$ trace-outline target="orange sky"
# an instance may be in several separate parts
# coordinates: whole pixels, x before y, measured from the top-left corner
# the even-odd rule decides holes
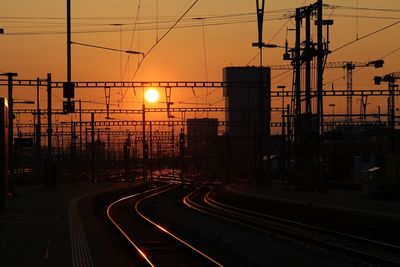
[[[251,47],[251,43],[257,41],[257,31],[255,19],[255,1],[247,0],[200,0],[178,26],[186,26],[195,23],[196,27],[178,28],[171,31],[146,58],[134,80],[222,80],[222,68],[226,66],[238,66],[258,64],[257,49]],[[18,72],[19,78],[34,79],[38,77],[45,78],[47,72],[51,72],[54,80],[63,81],[66,76],[66,55],[65,34],[43,34],[43,33],[65,31],[65,1],[43,0],[19,0],[17,1],[2,1],[0,12],[0,27],[4,28],[6,34],[0,36],[0,72]],[[72,41],[117,48],[121,46],[119,27],[108,25],[114,23],[123,23],[122,48],[147,52],[154,43],[157,37],[161,37],[166,31],[165,26],[169,26],[194,2],[190,0],[142,0],[138,20],[141,24],[135,33],[131,48],[132,30],[138,8],[139,0],[90,0],[82,1],[72,0],[73,31],[84,31],[96,29],[114,31],[99,33],[73,33]],[[396,0],[350,0],[331,0],[323,2],[337,7],[325,10],[326,17],[330,16],[335,21],[331,31],[331,50],[357,38],[400,20],[400,2]],[[77,81],[90,80],[121,80],[120,53],[73,45],[73,65],[72,78]],[[380,58],[399,47],[399,38],[400,24],[358,42],[330,55],[328,61],[366,61]],[[266,19],[264,25],[264,41],[283,45],[287,34],[286,27],[293,28],[294,20],[287,20],[287,14],[302,4],[306,5],[315,2],[302,0],[290,1],[266,1]],[[354,88],[377,88],[372,81],[373,75],[381,75],[399,70],[400,50],[389,57],[384,58],[386,63],[383,69],[366,69],[354,73]],[[195,98],[191,90],[174,90],[173,101],[204,102],[204,91],[198,91]],[[123,58],[124,80],[131,81],[138,64],[138,56],[128,56],[124,53]],[[334,83],[335,88],[346,88],[345,80],[340,78],[344,75],[344,70],[326,70],[325,83],[337,79]],[[265,50],[264,64],[289,64],[281,60],[283,51],[279,49]],[[104,102],[104,91],[92,89],[77,92],[77,98],[87,99]],[[223,25],[209,26],[204,27],[207,67],[205,69],[202,22],[191,18],[217,16],[218,19],[208,18],[203,23],[223,23]],[[285,83],[290,88],[291,75],[287,74],[272,80],[272,88]],[[34,97],[34,89],[16,89],[15,97],[19,99]],[[218,103],[214,106],[222,106],[222,92],[218,89],[210,98],[210,103]],[[138,104],[129,104],[138,100],[130,89],[125,99],[124,108]],[[336,101],[337,107],[336,112],[344,111],[344,99],[327,101]],[[379,105],[385,106],[384,100],[370,99],[372,109]],[[112,102],[116,103],[120,97],[119,89],[112,92]],[[59,105],[62,95],[56,92],[55,105]],[[289,43],[294,44],[293,32],[288,32]],[[0,96],[6,96],[6,87],[0,89]],[[354,7],[358,4],[361,9],[357,10],[347,7]],[[355,110],[359,106],[354,99]],[[280,72],[273,72],[273,77]],[[363,8],[371,8],[375,10],[367,10]],[[386,17],[380,19],[370,17]],[[104,108],[103,105],[93,107]],[[331,88],[330,82],[326,87]]]

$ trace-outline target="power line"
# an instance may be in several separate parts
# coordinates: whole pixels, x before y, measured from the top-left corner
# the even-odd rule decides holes
[[[234,18],[239,15],[232,14],[233,19],[213,19],[216,18],[220,18],[229,17],[229,15],[211,17],[204,17],[208,19],[204,26],[212,26],[233,24],[254,22],[256,20],[254,18],[250,18],[247,14],[245,18]],[[157,23],[152,21],[148,22],[141,22],[135,21],[135,23],[124,23],[124,25],[148,25],[148,27],[144,27],[140,30],[153,30],[157,29]],[[62,31],[45,31],[43,32],[22,32],[8,33],[11,35],[23,35],[48,34],[62,34],[66,32]],[[74,31],[74,33],[90,33],[111,32],[115,32],[118,30],[114,29],[106,28],[108,29],[94,29]],[[183,24],[175,28],[180,28],[199,27],[203,25],[198,23],[197,23],[192,20],[186,19],[184,24]],[[283,14],[276,17],[266,18],[265,21],[272,20],[279,20],[286,19],[291,16],[287,14]],[[100,24],[74,24],[72,25],[89,26],[95,26],[93,27],[102,26],[107,26],[111,23],[102,23]],[[160,29],[167,29],[170,27],[167,25],[163,25]],[[169,23],[172,21],[160,21],[160,23]],[[132,31],[131,27],[123,30],[126,31]],[[63,26],[63,23],[58,23],[54,25],[58,25]],[[49,23],[44,23],[48,29]],[[32,22],[27,21],[26,23],[32,24]],[[211,23],[207,21],[212,20]]]
[[[381,57],[382,58],[388,57],[389,56],[399,51],[400,51],[400,47],[398,48],[397,48],[388,53]]]
[[[348,6],[334,5],[330,5],[328,6],[337,8],[353,10],[356,9],[366,11],[372,11],[387,12],[396,13],[400,12],[400,9],[387,9],[377,8],[359,7]]]
[[[155,42],[155,43],[144,55],[141,62],[140,63],[133,76],[132,75],[132,79],[133,81],[135,77],[142,64],[145,59],[154,49],[168,34],[184,17],[196,4],[199,0],[195,0],[191,6],[186,10],[172,26],[160,37],[160,39]]]
[[[184,17],[197,3],[200,0],[195,0],[193,3],[179,18],[161,37],[161,38],[157,40],[153,46],[144,54],[142,59],[139,64],[136,70],[133,75],[131,80],[135,80],[134,79],[136,76],[145,59],[154,49],[168,34]],[[122,99],[121,100],[122,103],[123,99],[125,96],[128,89],[126,89]]]
[[[385,30],[394,26],[400,23],[400,20],[391,24],[379,29],[365,35],[359,38],[349,42],[341,46],[340,46],[332,51],[333,52],[335,52],[352,44],[368,37]]]
[[[204,15],[206,14],[187,16],[185,20],[191,20],[196,17],[203,17],[209,19],[222,18],[242,16],[249,16],[249,15],[253,16],[255,14],[252,12],[246,12],[242,13],[225,14],[213,15]],[[10,19],[17,20],[21,19],[42,20],[58,20],[65,21],[66,17],[45,17],[23,16],[0,16],[0,19]],[[90,17],[84,16],[86,17],[73,17],[72,20],[114,20],[112,21],[119,20],[132,20],[132,17],[120,17],[114,16],[94,17]],[[286,13],[293,10],[290,8],[285,9],[268,10],[264,12],[266,16],[267,15],[279,13]],[[168,19],[171,21],[176,21],[180,16],[158,16],[159,18]],[[144,20],[155,20],[157,16],[142,16],[141,18]]]
[[[374,19],[391,20],[400,20],[400,17],[396,17],[380,16],[372,16],[362,15],[358,15],[358,18],[367,19]],[[350,18],[354,18],[354,15],[342,14],[335,13],[337,14],[333,15],[335,17]]]
[[[124,50],[112,48],[101,46],[89,44],[81,43],[77,42],[73,42],[72,40],[71,44],[73,44],[83,46],[94,48],[96,48],[106,50],[120,52],[124,52],[130,54],[143,54],[142,52],[136,51]]]
[[[251,13],[237,13],[235,14],[209,15],[201,17],[208,19],[204,26],[212,26],[232,24],[254,22],[255,20]],[[8,23],[29,24],[24,27],[29,28],[36,27],[31,24],[38,25],[37,29],[42,25],[46,28],[59,26],[60,28],[64,29],[65,22],[58,22],[58,20],[64,18],[50,18],[32,17],[0,17],[0,21],[3,18],[3,24],[4,22],[4,18],[8,18]],[[175,22],[172,16],[166,16],[165,19],[158,20],[157,18],[148,21],[144,20],[140,21],[136,18],[134,23],[129,23],[123,22],[124,25],[132,25],[134,30],[139,25],[144,25],[141,30],[150,30],[167,29],[171,28],[169,24]],[[279,20],[288,18],[288,13],[289,9],[280,10],[265,12],[269,17],[264,20]],[[13,32],[7,34],[11,35],[23,35],[56,34],[65,34],[64,30],[59,31],[48,31],[26,32]],[[193,20],[194,16],[182,19],[183,24],[174,28],[199,27],[203,25]],[[116,32],[116,29],[110,29],[109,27],[106,29],[84,29],[75,31],[72,33],[91,33],[112,32]],[[73,23],[74,26],[79,27],[94,27],[109,26],[111,22],[91,23],[80,23]],[[116,17],[106,17],[105,19],[110,19],[114,23],[119,20],[132,19],[127,17],[120,18]],[[7,27],[23,28],[24,26],[17,26],[7,25]],[[127,28],[123,31],[132,31],[132,28]],[[93,20],[98,18],[88,18]]]
[[[132,33],[130,45],[130,49],[132,49],[134,39],[136,31],[137,31],[138,22],[140,14],[141,4],[141,0],[139,0],[134,24],[134,29],[133,27]],[[123,100],[125,97],[127,90],[122,95],[122,87],[120,90],[120,96],[121,98],[118,105],[121,109],[122,108]],[[123,79],[125,79],[125,76],[128,69],[130,59],[130,55],[129,54],[125,65],[123,76]],[[138,48],[139,50],[139,46],[138,44]],[[139,42],[139,37],[138,40]]]
[[[20,32],[9,32],[5,35],[19,36],[40,35],[61,35],[66,33],[63,29],[58,31],[54,31]],[[256,21],[255,19],[250,19],[246,20],[240,20],[234,21],[218,22],[205,24],[206,27],[213,26],[219,26],[239,24],[252,23]],[[109,29],[101,29],[81,30],[77,30],[71,32],[77,34],[105,33],[109,33],[120,32],[116,29],[112,29],[108,28]],[[195,24],[191,23],[193,24],[189,24],[173,27],[176,28],[183,29],[201,27],[203,26],[200,24]],[[148,31],[155,30],[155,27],[144,27],[137,30],[138,31]],[[171,27],[169,26],[158,27],[159,30],[165,29],[169,29]],[[121,30],[124,31],[132,31],[131,27]],[[278,18],[276,19],[269,19],[272,20],[281,20],[286,18]]]

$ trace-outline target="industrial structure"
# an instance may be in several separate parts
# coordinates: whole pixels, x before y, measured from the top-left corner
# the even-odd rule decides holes
[[[187,119],[187,156],[189,156],[193,165],[200,169],[204,169],[209,170],[215,173],[217,166],[217,148],[218,126],[218,119],[207,118],[199,119],[193,118],[195,119]]]
[[[0,98],[0,209],[3,209],[7,207],[8,189],[8,131],[8,101],[4,98]]]
[[[260,125],[267,125],[267,109],[266,105],[267,93],[270,89],[270,69],[267,67],[260,68],[256,67],[225,67],[223,70],[223,81],[229,84],[224,88],[223,95],[225,99],[225,106],[228,110],[225,114],[225,120],[231,123],[233,125],[228,125],[225,134],[232,136],[249,136],[254,135],[258,130]],[[248,83],[250,86],[235,86],[235,83]],[[261,88],[257,82],[261,83],[263,90],[258,89]]]
[[[394,73],[375,78],[375,83],[388,82],[388,89],[354,89],[352,83],[354,68],[372,67],[377,68],[384,66],[382,59],[364,62],[347,61],[339,62],[328,62],[330,37],[329,30],[334,21],[324,18],[323,1],[319,0],[312,4],[297,8],[295,12],[295,42],[292,48],[287,41],[282,59],[290,61],[289,65],[264,66],[260,56],[260,66],[230,67],[223,68],[223,81],[72,81],[69,56],[67,81],[53,81],[50,73],[43,79],[17,79],[17,73],[5,73],[6,79],[0,79],[0,85],[8,88],[8,116],[8,126],[7,152],[9,156],[8,171],[16,182],[18,175],[31,174],[36,177],[46,177],[44,183],[47,188],[57,187],[58,179],[63,179],[73,172],[84,173],[87,179],[97,180],[100,172],[122,169],[133,177],[151,178],[153,170],[160,168],[180,168],[182,173],[188,165],[231,179],[245,177],[262,183],[280,182],[304,190],[325,190],[333,180],[351,182],[356,186],[361,183],[372,167],[380,167],[379,176],[386,188],[399,188],[399,119],[396,98],[400,95],[397,83],[400,74]],[[110,109],[110,90],[118,88],[131,88],[140,92],[150,87],[166,91],[166,101],[155,107],[140,106],[132,109]],[[217,107],[179,107],[171,102],[171,90],[206,90],[211,89],[220,91],[226,105]],[[74,91],[79,89],[106,90],[106,109],[88,109],[83,107],[85,99],[74,100]],[[15,87],[37,90],[37,107],[33,109],[14,108],[13,91]],[[324,85],[324,74],[327,68],[344,68],[347,73],[346,88],[325,90]],[[271,85],[271,71],[293,69],[292,89]],[[257,12],[259,36],[254,46],[261,50],[272,46],[264,43],[262,38],[264,2],[257,5]],[[379,112],[367,111],[367,100],[376,97],[387,99],[387,108],[379,107]],[[63,90],[65,100],[61,108],[53,108],[53,90]],[[327,103],[334,98],[346,104],[346,113],[340,114],[334,112],[335,103]],[[47,107],[40,107],[39,89],[47,89]],[[353,107],[353,97],[361,98],[359,115]],[[130,115],[129,119],[111,120],[110,115]],[[157,113],[165,119],[149,120],[150,113]],[[206,118],[197,118],[199,112],[213,114]],[[72,162],[76,166],[73,170],[67,168]],[[312,38],[311,33],[315,33],[317,38]]]
[[[400,150],[399,71],[364,79],[363,88],[353,88],[354,69],[387,67],[390,55],[399,51],[400,47],[379,59],[358,62],[349,57],[338,62],[329,61],[330,55],[339,49],[400,23],[397,18],[378,16],[372,18],[396,21],[360,38],[332,50],[330,34],[337,8],[320,0],[295,9],[265,10],[265,0],[256,0],[257,40],[250,45],[257,49],[258,65],[223,65],[221,81],[208,80],[205,26],[254,22],[251,13],[219,14],[187,18],[196,1],[179,17],[166,15],[159,21],[158,1],[146,4],[156,7],[156,17],[140,17],[143,2],[139,1],[135,23],[128,23],[129,17],[106,17],[115,20],[107,26],[119,26],[120,49],[71,41],[73,32],[87,34],[85,27],[93,24],[95,34],[103,33],[103,17],[74,17],[79,23],[71,24],[71,0],[66,0],[66,78],[59,80],[57,72],[32,79],[13,72],[0,73],[0,89],[5,88],[8,96],[0,98],[0,266],[62,265],[85,266],[283,266],[351,266],[355,264],[375,266],[400,266]],[[174,55],[172,49],[189,48],[185,41],[199,41],[184,35],[182,42],[166,45],[169,53],[162,64],[143,64],[157,75],[178,75],[178,80],[140,80],[136,76],[144,60],[163,38],[179,23],[182,29],[195,27],[201,21],[204,53],[205,80],[179,80],[190,72],[165,70],[187,51]],[[74,80],[72,72],[72,44],[119,52],[120,81],[94,80]],[[146,52],[123,50],[123,32],[133,26],[131,49],[135,38],[149,44],[149,39],[135,33],[156,30],[155,44]],[[282,12],[277,20],[287,20],[273,37],[264,42],[264,22]],[[124,80],[122,53],[139,55],[135,72],[129,71],[129,57],[124,72],[134,74],[129,81]],[[347,76],[340,89],[326,73],[332,69],[343,69]],[[274,48],[289,64],[271,65],[267,48]],[[90,71],[107,71],[106,75],[115,76],[112,60]],[[288,25],[284,46],[270,43]],[[54,16],[43,18],[35,17],[35,23],[46,18],[46,29],[58,19]],[[199,67],[195,60],[183,59],[198,72]],[[363,7],[368,11],[384,10],[379,2],[379,9]],[[225,1],[236,8],[246,5]],[[73,31],[71,25],[80,25],[81,29]],[[359,102],[359,113],[355,107],[354,98]],[[349,13],[359,8],[345,7]],[[374,82],[382,87],[368,88]],[[24,21],[32,21],[27,17],[17,16]],[[158,30],[167,30],[159,38]],[[234,39],[241,32],[235,28]],[[22,101],[21,96],[33,98]]]

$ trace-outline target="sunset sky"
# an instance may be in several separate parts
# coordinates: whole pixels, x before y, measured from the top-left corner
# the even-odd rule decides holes
[[[121,70],[120,53],[75,45],[72,48],[72,79],[76,81],[96,80],[100,81],[111,80],[141,81],[146,80],[204,80],[222,81],[222,67],[234,66],[258,65],[258,50],[252,47],[250,43],[257,41],[257,29],[255,9],[255,0],[199,0],[197,3],[175,28],[159,42],[146,58],[134,77],[141,56],[123,54]],[[17,72],[21,79],[45,78],[47,73],[52,73],[53,80],[62,81],[66,80],[66,36],[65,31],[66,1],[42,0],[3,0],[0,6],[0,26],[6,33],[0,36],[0,72]],[[107,0],[95,0],[77,1],[72,0],[72,41],[119,49],[140,51],[146,53],[168,29],[188,8],[195,1],[191,0]],[[324,9],[325,17],[333,19],[334,23],[330,31],[330,46],[332,50],[391,24],[400,21],[400,2],[396,0],[328,0],[323,2],[331,7]],[[385,65],[383,69],[364,69],[354,73],[354,89],[377,88],[372,81],[374,75],[381,75],[399,70],[400,54],[400,23],[330,54],[328,61],[365,61],[378,59],[384,57]],[[287,36],[290,45],[294,44],[294,32],[287,32],[287,28],[294,28],[294,19],[289,18],[296,7],[313,3],[314,1],[297,0],[289,1],[267,0],[264,27],[264,42],[283,45]],[[325,82],[330,89],[333,80],[335,88],[345,89],[345,70],[340,70],[326,70]],[[264,64],[290,64],[282,59],[283,49],[269,49],[264,51]],[[200,102],[204,101],[204,92],[199,91],[195,98],[190,89],[183,93],[177,90],[173,97],[175,101]],[[92,89],[76,93],[78,98],[104,101],[104,91]],[[290,88],[292,75],[288,73],[272,79],[272,89],[283,84]],[[216,103],[215,106],[222,106],[222,91],[218,90],[210,96],[210,103]],[[16,89],[16,98],[27,99],[30,93],[34,96],[34,89]],[[130,101],[138,101],[130,90],[122,103],[125,109]],[[111,102],[117,103],[121,97],[122,92],[114,89]],[[371,107],[381,105],[380,100],[371,100]],[[0,96],[6,96],[6,88],[0,90]],[[342,107],[342,103],[337,103],[339,112]],[[281,72],[273,72],[273,78]],[[121,27],[110,24],[123,24]],[[206,18],[201,20],[193,18]]]

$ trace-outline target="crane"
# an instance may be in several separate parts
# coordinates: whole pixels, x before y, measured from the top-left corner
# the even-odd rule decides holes
[[[375,84],[379,86],[382,81],[388,83],[389,96],[388,99],[388,125],[390,129],[394,129],[395,125],[395,90],[400,86],[395,82],[400,79],[400,72],[394,72],[384,75],[383,77],[381,76],[375,76],[374,79]]]
[[[353,69],[358,68],[370,67],[379,68],[383,67],[384,61],[380,59],[366,62],[354,62],[350,61],[338,62],[327,62],[324,68],[339,68],[346,69],[347,85],[347,90],[349,93],[347,96],[347,120],[351,122],[352,116],[352,96],[351,92],[353,91]],[[272,70],[288,70],[294,67],[291,65],[268,65]],[[364,99],[361,101],[364,102]]]

